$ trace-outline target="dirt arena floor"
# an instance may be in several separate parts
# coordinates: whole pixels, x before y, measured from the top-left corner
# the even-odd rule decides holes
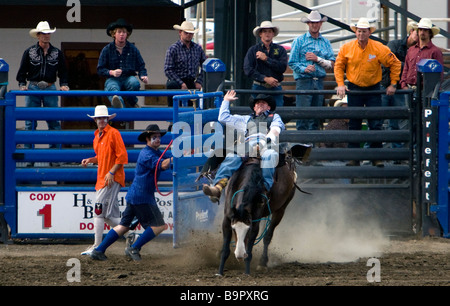
[[[343,258],[334,260],[295,258],[287,251],[284,255],[275,248],[272,253],[269,269],[265,271],[254,268],[250,277],[243,274],[243,265],[231,256],[227,263],[227,269],[223,277],[215,276],[219,262],[217,257],[218,245],[208,245],[203,242],[180,248],[174,248],[169,238],[158,238],[142,249],[142,260],[138,262],[131,261],[124,256],[125,241],[121,239],[107,250],[108,260],[103,262],[94,261],[79,254],[89,245],[79,241],[17,241],[13,244],[0,244],[0,285],[5,286],[175,286],[450,286],[450,240],[442,238],[398,239],[387,241],[374,253],[369,257],[360,257],[347,260]],[[79,260],[79,281],[73,281],[76,274],[71,272],[74,267],[73,260]],[[379,261],[377,266],[368,259],[373,258]],[[379,274],[374,270],[379,267]],[[376,275],[380,276],[377,282]]]

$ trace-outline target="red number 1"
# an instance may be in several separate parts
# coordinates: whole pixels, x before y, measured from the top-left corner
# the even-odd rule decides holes
[[[43,208],[39,210],[39,215],[43,215],[44,223],[44,227],[46,228],[50,228],[51,226],[51,206],[50,204],[46,204]]]

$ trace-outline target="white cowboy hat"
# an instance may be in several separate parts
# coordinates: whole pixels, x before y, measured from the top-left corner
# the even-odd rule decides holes
[[[277,36],[279,32],[279,28],[278,27],[273,25],[271,21],[264,21],[260,24],[261,25],[254,28],[253,33],[255,37],[259,37],[260,30],[265,29],[269,29],[269,28],[273,29],[274,33],[274,36]]]
[[[370,24],[367,18],[363,17],[361,17],[358,22],[357,24],[353,24],[349,27],[353,30],[352,31],[356,32],[357,27],[358,28],[362,28],[369,29],[370,33],[373,33],[376,29],[376,27],[370,25]]]
[[[321,14],[317,11],[311,11],[306,17],[302,17],[301,20],[301,22],[305,23],[312,22],[325,22],[329,19],[326,16],[322,17],[321,18]]]
[[[438,27],[434,26],[433,25],[430,19],[426,18],[422,18],[419,22],[415,28],[418,29],[429,29],[432,31],[433,35],[434,36],[438,34],[439,34],[440,30]]]
[[[92,116],[88,114],[87,116],[94,119],[95,121],[95,118],[104,117],[108,117],[108,120],[110,120],[116,117],[116,113],[115,113],[111,115],[108,114],[108,110],[106,106],[104,105],[97,105],[95,108],[95,114]]]
[[[42,21],[40,22],[39,22],[35,29],[30,30],[29,33],[31,37],[36,38],[38,33],[43,33],[48,34],[53,33],[56,31],[56,27],[52,29],[50,29],[49,23],[46,21]]]
[[[173,28],[177,30],[180,30],[185,31],[185,32],[194,34],[198,32],[199,30],[200,29],[195,29],[193,23],[188,21],[184,21],[181,25],[174,25]]]

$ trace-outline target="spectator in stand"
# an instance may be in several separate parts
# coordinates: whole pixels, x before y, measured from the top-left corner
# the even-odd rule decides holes
[[[402,39],[394,40],[390,41],[387,45],[390,49],[396,56],[401,62],[402,66],[402,71],[404,64],[405,60],[408,49],[414,45],[418,42],[418,35],[416,29],[417,23],[413,21],[408,23],[407,28],[408,35]],[[405,95],[382,95],[382,106],[407,106],[407,100]],[[390,75],[390,69],[383,66],[383,71],[381,85],[382,85],[381,89],[385,89],[391,84]],[[389,119],[389,129],[394,130],[399,130],[399,119]],[[403,147],[403,144],[395,142],[391,144],[393,148],[398,148]]]
[[[432,24],[431,20],[427,18],[422,18],[417,25],[416,29],[420,40],[415,45],[408,49],[406,56],[400,83],[401,88],[404,89],[410,88],[415,89],[417,84],[417,68],[416,64],[422,59],[436,59],[444,67],[443,55],[440,49],[432,43],[432,38],[440,32],[440,29]]]
[[[131,43],[128,40],[133,30],[133,26],[121,18],[111,24],[106,28],[107,35],[112,37],[113,41],[104,47],[100,55],[97,68],[99,76],[106,76],[105,87],[105,91],[138,91],[140,88],[140,83],[136,75],[137,73],[140,80],[145,83],[148,83],[147,71],[145,67],[145,63],[138,49]],[[107,96],[112,106],[116,108],[121,108],[125,106],[139,108],[138,99],[136,96],[129,96],[125,99],[128,104],[125,104],[124,99],[117,95],[111,96]]]
[[[192,41],[193,35],[199,30],[194,28],[193,22],[185,21],[180,25],[174,25],[173,28],[179,31],[179,35],[180,39],[169,47],[166,53],[165,59],[164,70],[165,74],[168,79],[166,85],[166,89],[188,89],[201,90],[203,85],[203,77],[201,71],[201,66],[206,59],[206,55],[201,46]],[[171,108],[173,105],[173,100],[170,95],[168,98],[168,104]]]
[[[273,25],[271,21],[263,21],[260,25],[254,28],[253,33],[255,37],[260,38],[260,42],[249,48],[244,59],[244,73],[253,80],[252,90],[262,90],[281,91],[282,89],[281,83],[285,77],[283,75],[286,70],[288,57],[284,47],[273,42],[273,38],[277,36],[279,32],[279,28]],[[283,94],[273,94],[277,106],[283,106],[284,102],[283,98]],[[251,96],[256,97],[256,93]]]
[[[348,130],[348,127],[349,119],[332,119],[326,124],[324,129],[327,130]],[[349,144],[345,143],[328,142],[326,143],[322,143],[321,142],[320,147],[329,148],[347,148]],[[334,107],[347,107],[347,96],[342,99],[338,100],[334,103]]]
[[[375,31],[375,27],[371,26],[367,18],[363,17],[359,19],[358,23],[350,26],[356,35],[356,39],[343,45],[339,51],[334,68],[335,78],[338,85],[337,90],[337,94],[341,99],[346,95],[347,91],[375,91],[380,90],[380,82],[382,78],[382,70],[381,65],[390,68],[390,73],[391,83],[386,90],[386,95],[391,95],[395,94],[397,83],[400,77],[401,63],[388,47],[379,42],[370,39],[370,35]],[[371,95],[348,95],[348,107],[372,107],[381,106],[381,94],[373,94]],[[378,119],[369,119],[368,121],[370,130],[381,130],[382,126],[382,121]],[[349,122],[349,130],[361,130],[362,124],[362,119],[351,119]],[[379,160],[373,160],[372,165],[379,167],[384,167],[383,161]],[[382,142],[374,142],[370,144],[370,148],[382,148]],[[360,160],[353,160],[346,164],[349,166],[360,166]],[[349,143],[348,148],[356,148],[360,147],[360,143]],[[347,89],[344,83],[344,73],[349,81]]]
[[[318,11],[312,11],[307,17],[302,17],[301,21],[308,24],[309,31],[294,40],[290,54],[289,65],[293,71],[297,90],[324,90],[323,81],[326,75],[326,70],[332,71],[335,61],[334,52],[330,42],[320,34],[320,30],[323,23],[327,21],[327,17],[322,17]],[[297,108],[323,106],[324,99],[323,95],[297,95],[296,100],[296,104]],[[297,121],[296,126],[297,130],[319,130],[319,119],[303,119]]]
[[[47,21],[40,21],[35,29],[29,31],[30,36],[39,39],[37,43],[25,50],[19,68],[16,79],[19,83],[20,90],[47,91],[52,91],[56,90],[56,81],[59,77],[61,91],[69,91],[67,69],[64,54],[50,43],[51,38],[51,34],[55,32],[56,28],[51,29]],[[26,107],[40,107],[42,103],[42,107],[58,107],[58,96],[25,96],[25,103]],[[48,130],[60,130],[61,126],[59,121],[51,120],[47,120]],[[27,120],[25,123],[25,130],[31,130],[37,128],[37,122]],[[31,144],[25,144],[25,148],[31,148]],[[55,148],[58,146],[53,144],[49,148]],[[30,82],[27,88],[27,80]]]

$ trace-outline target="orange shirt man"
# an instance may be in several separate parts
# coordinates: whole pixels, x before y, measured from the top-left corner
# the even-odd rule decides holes
[[[125,178],[124,165],[128,163],[128,157],[124,143],[119,131],[108,124],[109,120],[114,118],[116,114],[109,115],[106,105],[100,105],[95,108],[95,115],[90,117],[94,119],[98,128],[94,133],[95,137],[93,143],[93,145],[96,156],[88,158],[82,160],[81,164],[84,167],[91,163],[98,164],[96,187],[96,195],[94,213],[94,234],[95,240],[93,245],[81,254],[86,255],[92,252],[92,250],[102,242],[105,222],[112,227],[118,226],[120,219],[120,213],[118,203],[118,195],[120,188],[125,186]]]
[[[390,96],[395,94],[397,83],[400,79],[401,63],[388,47],[369,38],[375,27],[371,26],[366,18],[360,18],[357,24],[350,27],[356,33],[356,40],[350,42],[345,44],[341,47],[335,62],[334,71],[336,81],[338,85],[337,90],[337,94],[341,99],[345,96],[347,92],[356,91],[376,91],[381,89],[380,82],[382,79],[382,65],[390,68],[390,75],[391,83],[386,90],[386,95]],[[374,107],[381,106],[381,94],[350,95],[348,97],[348,107]],[[369,119],[368,121],[370,130],[381,130],[382,126],[382,120],[376,119]],[[349,130],[361,130],[362,119],[351,119],[349,122]],[[373,160],[372,165],[383,168],[384,164],[381,160]],[[375,142],[370,144],[370,148],[382,148],[382,142]],[[360,160],[353,160],[346,164],[349,166],[360,166]],[[360,143],[349,143],[348,148],[356,148],[360,147]],[[347,89],[344,83],[344,73],[349,81]]]

